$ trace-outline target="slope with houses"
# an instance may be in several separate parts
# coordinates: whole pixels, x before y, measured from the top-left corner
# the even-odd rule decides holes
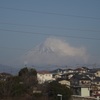
[[[61,68],[51,71],[39,71],[37,72],[37,76],[38,84],[43,85],[41,84],[48,83],[54,81],[56,81],[61,84],[64,85],[69,88],[73,91],[73,95],[77,96],[86,97],[100,97],[100,71],[99,67],[98,69],[90,69],[86,67],[79,67],[81,68],[71,69],[72,68],[68,69],[59,69]],[[0,81],[3,82],[1,81],[6,81],[9,77],[13,77],[12,76],[11,74],[4,73],[0,73]],[[39,90],[38,92],[40,92]]]
[[[74,95],[76,95],[84,97],[100,97],[100,69],[90,69],[86,67],[79,67],[81,68],[73,69],[57,69],[50,72],[48,71],[39,71],[37,74],[37,76],[39,84],[42,84],[46,82],[50,82],[55,80],[59,82],[60,84],[65,85],[67,86],[65,87],[71,88],[73,92]]]

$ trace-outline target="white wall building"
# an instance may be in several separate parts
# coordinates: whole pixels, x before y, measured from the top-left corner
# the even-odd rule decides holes
[[[84,97],[89,97],[90,95],[90,89],[87,87],[81,87],[81,96]]]
[[[59,81],[60,84],[65,85],[69,88],[70,88],[70,81],[66,80],[63,80]]]
[[[100,70],[99,70],[94,73],[96,77],[100,77]]]
[[[45,82],[49,82],[55,80],[53,77],[53,76],[50,72],[46,71],[41,71],[37,73],[37,75],[38,83],[41,84]]]

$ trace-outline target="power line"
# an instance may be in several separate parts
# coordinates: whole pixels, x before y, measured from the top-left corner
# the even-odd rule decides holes
[[[89,16],[83,16],[77,15],[65,14],[53,12],[47,12],[41,11],[37,11],[29,9],[22,9],[16,8],[4,7],[0,7],[2,9],[12,10],[17,11],[29,12],[34,13],[42,14],[53,15],[62,16],[69,17],[80,18],[91,19],[100,20],[100,18]]]
[[[25,52],[27,52],[33,49],[33,48],[28,49],[24,48],[20,48],[12,47],[0,46],[0,49],[4,49],[2,50],[7,49],[7,50],[10,49],[18,51],[20,50],[21,51],[25,50]],[[95,55],[97,58],[99,55]],[[95,56],[94,55],[93,55],[90,56]]]
[[[34,32],[29,32],[16,30],[3,29],[0,29],[1,31],[14,32],[20,33],[23,34],[21,33],[26,34],[30,34],[43,35],[54,36],[63,37],[72,38],[81,39],[94,40],[100,40],[100,38],[96,38],[84,37],[72,36],[67,35],[63,35],[51,34],[42,33]]]
[[[0,49],[10,49],[19,50],[23,50],[21,51],[25,50],[28,51],[28,49],[21,48],[17,48],[11,47],[0,46]]]
[[[12,25],[17,26],[26,26],[30,27],[43,28],[53,29],[62,30],[72,30],[76,31],[74,30],[79,31],[85,31],[96,32],[100,32],[100,30],[96,30],[84,29],[71,28],[59,27],[48,26],[44,26],[32,25],[22,24],[10,23],[0,22],[0,24]]]

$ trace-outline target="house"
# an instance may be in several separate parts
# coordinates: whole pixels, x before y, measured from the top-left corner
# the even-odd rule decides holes
[[[92,84],[94,84],[100,86],[100,77],[95,77],[95,79],[93,79]]]
[[[74,73],[74,70],[72,69],[63,69],[62,72],[64,74],[70,73]]]
[[[53,77],[52,73],[51,73],[47,71],[39,71],[38,73],[37,71],[37,75],[38,83],[41,84],[46,82],[50,82],[56,79],[53,78]]]
[[[92,96],[97,97],[95,98],[99,97],[100,99],[100,90],[95,90],[92,92]]]
[[[71,87],[74,93],[74,95],[79,95],[85,97],[90,96],[90,91],[91,79],[87,76],[83,74],[76,74],[70,79],[71,85]]]
[[[86,68],[82,67],[75,69],[74,72],[79,73],[87,73],[88,70]]]
[[[81,88],[80,95],[83,97],[89,97],[90,95],[90,88],[88,87],[81,87],[80,90]]]
[[[63,74],[62,73],[61,78],[69,79],[76,73],[65,73],[67,74]]]
[[[99,94],[100,96],[100,77],[96,77],[93,81],[92,79],[91,90],[91,95],[94,96],[95,96]]]
[[[59,74],[53,74],[53,78],[56,79],[61,78],[61,75]]]
[[[100,77],[100,70],[98,70],[94,73],[96,77]]]
[[[74,70],[72,69],[67,69],[67,73],[74,73]]]
[[[51,73],[56,74],[61,74],[59,75],[63,74],[63,69],[58,68],[58,69],[51,71]]]
[[[58,83],[62,84],[60,85],[64,85],[69,88],[70,88],[70,81],[65,79],[60,78],[56,80],[58,81]]]
[[[86,70],[87,73],[88,71],[89,73],[90,69],[86,67],[81,67],[85,70]]]
[[[91,68],[90,73],[93,73],[96,77],[100,77],[100,69],[92,69]]]
[[[87,76],[83,74],[75,74],[71,79],[71,85],[80,86],[90,86],[91,84],[91,79]]]
[[[86,77],[87,76],[92,80],[93,80],[97,77],[92,73],[85,73]]]
[[[71,86],[71,90],[72,90],[74,95],[76,95],[84,97],[89,97],[90,95],[90,87],[84,86],[80,86],[74,87],[76,86],[72,87]]]
[[[12,77],[12,75],[8,73],[3,73],[5,72],[1,73],[0,74],[0,81],[5,81],[10,77]]]
[[[49,72],[52,73],[53,77],[53,78],[57,79],[62,77],[60,76],[64,74],[62,73],[66,73],[66,71],[62,69],[58,68],[59,69],[56,69],[52,71]]]

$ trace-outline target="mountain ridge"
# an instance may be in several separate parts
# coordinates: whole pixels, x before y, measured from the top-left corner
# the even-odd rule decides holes
[[[68,43],[63,40],[55,38],[48,38],[42,43],[41,43],[34,48],[30,50],[23,56],[22,56],[21,60],[22,62],[26,62],[27,64],[36,65],[34,64],[38,65],[36,64],[41,65],[50,65],[48,64],[53,65],[67,65],[68,63],[72,63],[73,61],[73,63],[77,62],[75,63],[82,62],[86,62],[88,58],[87,51],[86,53],[86,48],[80,47],[74,47],[72,46]]]

